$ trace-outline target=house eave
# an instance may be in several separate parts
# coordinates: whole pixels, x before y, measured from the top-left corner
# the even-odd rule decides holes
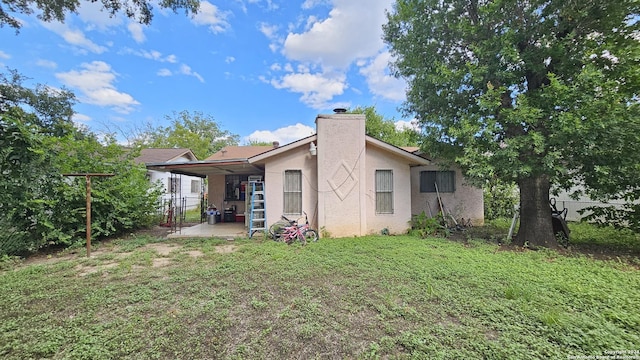
[[[207,160],[191,162],[177,163],[167,164],[169,163],[155,163],[147,164],[147,170],[166,171],[178,174],[193,176],[204,178],[210,175],[248,175],[262,172],[264,170],[258,166],[249,163],[246,159],[239,158],[235,159],[215,160]]]
[[[429,165],[432,163],[427,159],[422,157],[416,154],[382,141],[370,136],[366,136],[365,140],[367,144],[378,147],[408,160],[408,164],[411,166],[418,166]]]
[[[314,141],[317,141],[317,134],[315,134],[307,137],[279,147],[257,155],[248,158],[248,162],[252,164],[260,164],[264,163],[266,159],[273,157],[288,151],[295,148],[306,145]]]

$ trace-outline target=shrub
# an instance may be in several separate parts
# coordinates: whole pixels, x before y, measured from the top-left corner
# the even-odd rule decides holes
[[[446,226],[443,225],[444,222],[440,214],[436,217],[430,217],[426,215],[424,211],[419,214],[412,217],[411,224],[411,228],[410,233],[419,237],[424,238],[432,236],[441,237],[446,237],[449,235],[449,231]]]

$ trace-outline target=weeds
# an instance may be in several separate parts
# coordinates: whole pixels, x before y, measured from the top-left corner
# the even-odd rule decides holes
[[[118,242],[107,252],[91,258],[79,257],[54,263],[4,265],[13,268],[0,274],[0,357],[7,359],[42,358],[72,359],[197,358],[506,358],[529,359],[600,355],[611,349],[634,349],[640,341],[640,301],[635,290],[640,287],[640,271],[622,262],[594,260],[584,256],[568,256],[551,251],[503,251],[495,244],[475,240],[465,243],[407,236],[374,236],[359,238],[329,239],[303,247],[292,247],[274,242],[236,241],[237,251],[222,254],[215,251],[223,242],[187,239],[175,244],[176,250],[163,255],[152,249],[153,237]],[[81,277],[80,271],[87,267],[105,269]],[[194,259],[183,250],[199,250],[202,255]],[[157,267],[159,258],[168,260]]]

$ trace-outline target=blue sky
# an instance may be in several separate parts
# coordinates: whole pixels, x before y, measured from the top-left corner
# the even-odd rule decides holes
[[[147,26],[138,24],[121,15],[111,18],[95,3],[83,2],[78,15],[70,14],[64,23],[43,23],[34,16],[17,15],[23,25],[18,35],[9,27],[0,28],[0,66],[17,70],[35,83],[45,84],[53,88],[66,87],[75,93],[79,101],[75,120],[97,132],[116,132],[121,141],[146,125],[166,125],[165,116],[175,111],[198,111],[211,115],[222,128],[240,136],[243,144],[249,139],[287,143],[314,133],[316,114],[329,112],[336,107],[375,106],[379,114],[402,123],[403,119],[397,109],[404,99],[405,83],[388,75],[389,52],[382,40],[381,25],[386,22],[385,9],[391,9],[393,0],[210,0],[201,2],[201,10],[194,16],[155,9],[152,23]]]

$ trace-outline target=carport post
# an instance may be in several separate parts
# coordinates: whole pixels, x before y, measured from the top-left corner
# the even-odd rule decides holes
[[[63,176],[72,176],[70,177],[84,176],[86,180],[86,241],[87,257],[90,257],[91,247],[91,176],[98,176],[105,177],[114,176],[114,174],[85,173],[80,174],[63,174]]]

